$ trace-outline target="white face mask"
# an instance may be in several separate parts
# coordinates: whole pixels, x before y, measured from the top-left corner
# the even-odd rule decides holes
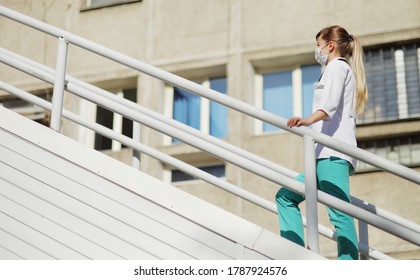
[[[322,54],[321,51],[324,47],[328,45],[328,43],[321,47],[316,48],[315,53],[315,57],[318,62],[321,66],[326,66],[328,58],[328,53],[326,54]]]

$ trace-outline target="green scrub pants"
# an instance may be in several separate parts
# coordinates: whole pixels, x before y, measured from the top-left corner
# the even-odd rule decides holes
[[[322,159],[316,160],[317,186],[318,189],[345,201],[350,202],[349,181],[349,177],[354,171],[352,166],[348,161],[334,157]],[[304,196],[282,187],[276,195],[276,204],[277,204],[280,227],[280,235],[304,247],[304,235],[302,217],[298,205],[304,200]],[[345,259],[354,260],[358,259],[358,241],[353,218],[346,214],[330,207],[326,207],[331,221],[335,228],[337,236],[337,243],[338,259],[344,260]],[[299,181],[304,182],[304,175],[303,173],[294,178]]]

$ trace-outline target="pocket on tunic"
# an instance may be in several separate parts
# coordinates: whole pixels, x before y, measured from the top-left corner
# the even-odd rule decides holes
[[[314,85],[313,103],[314,104],[316,108],[318,108],[320,99],[321,99],[324,87],[324,84],[319,82],[316,82]]]
[[[324,88],[324,84],[320,82],[315,82],[314,85],[314,90],[316,91],[318,89],[323,89]]]

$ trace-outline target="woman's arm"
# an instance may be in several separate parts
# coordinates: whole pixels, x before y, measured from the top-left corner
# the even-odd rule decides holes
[[[295,126],[299,127],[303,125],[304,126],[308,126],[314,123],[324,119],[328,116],[325,112],[321,110],[318,110],[316,111],[306,118],[294,117],[290,118],[287,122],[288,127],[290,127],[290,128]]]

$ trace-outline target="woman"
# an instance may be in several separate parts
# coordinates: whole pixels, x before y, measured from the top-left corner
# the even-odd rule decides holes
[[[315,85],[313,101],[313,113],[306,118],[294,117],[290,118],[286,124],[290,127],[308,126],[312,124],[313,129],[354,146],[357,146],[355,134],[357,113],[361,113],[367,100],[368,93],[365,78],[363,59],[363,49],[358,39],[339,26],[333,26],[322,29],[316,36],[317,47],[315,54],[317,61],[325,68],[319,81]],[[356,166],[356,159],[319,144],[315,146],[316,158],[317,188],[344,201],[350,202],[349,177],[353,173]],[[304,247],[304,239],[302,219],[298,205],[303,201],[304,197],[283,187],[277,192],[276,201],[279,214],[280,235]],[[348,215],[333,208],[327,207],[330,220],[334,226],[337,234],[337,241],[338,259],[358,259],[358,241],[353,218]],[[304,174],[301,174],[295,179],[304,182]]]

